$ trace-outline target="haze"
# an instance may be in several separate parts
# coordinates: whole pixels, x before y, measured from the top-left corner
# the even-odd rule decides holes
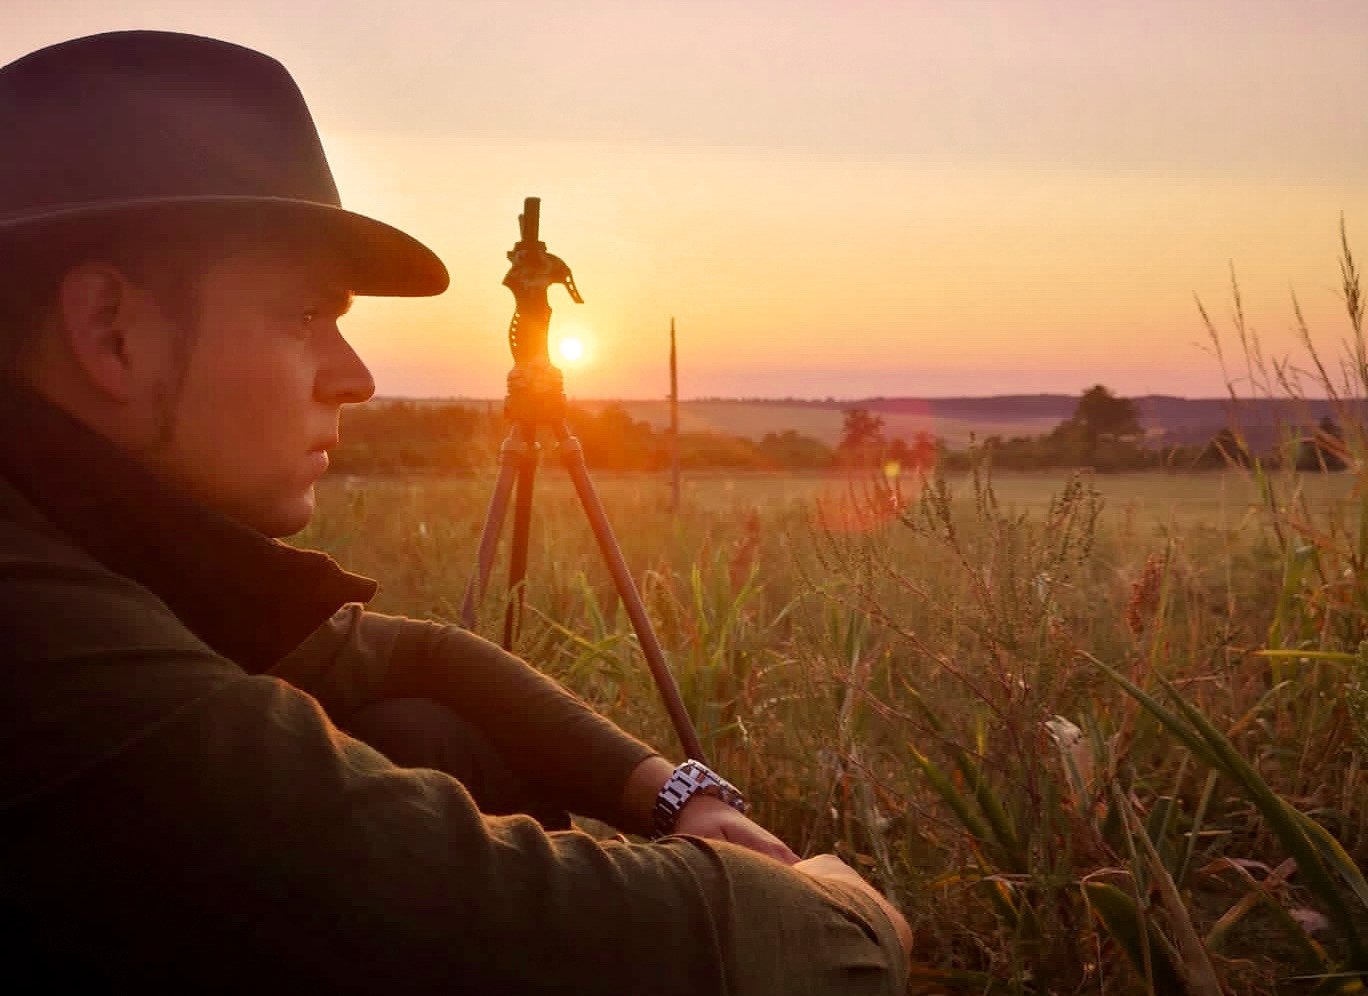
[[[1224,389],[1193,300],[1198,294],[1224,322],[1233,264],[1254,326],[1275,354],[1289,348],[1294,289],[1313,329],[1328,345],[1346,332],[1336,291],[1339,217],[1362,256],[1368,256],[1368,116],[1363,99],[1368,7],[1359,0],[1105,3],[1052,0],[904,2],[487,2],[190,2],[9,0],[0,12],[0,64],[47,43],[100,31],[136,27],[194,31],[262,49],[289,66],[311,104],[347,206],[403,227],[435,248],[452,269],[452,290],[432,301],[359,301],[345,327],[388,395],[500,397],[510,361],[504,336],[513,298],[500,284],[524,195],[542,196],[542,238],[573,267],[585,305],[552,289],[553,331],[585,338],[592,360],[569,373],[572,396],[658,398],[667,390],[668,319],[678,321],[684,396],[931,396],[1080,391],[1098,381],[1126,394],[1220,395]]]

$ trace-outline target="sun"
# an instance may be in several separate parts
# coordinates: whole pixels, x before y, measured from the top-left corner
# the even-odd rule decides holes
[[[557,345],[557,351],[560,359],[568,364],[574,365],[583,362],[587,354],[587,348],[584,340],[577,336],[568,336],[560,339]]]

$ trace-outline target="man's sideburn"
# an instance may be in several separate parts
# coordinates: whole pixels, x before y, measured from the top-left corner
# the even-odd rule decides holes
[[[172,442],[177,421],[176,414],[183,397],[191,359],[199,338],[201,312],[199,290],[210,263],[202,261],[193,268],[182,264],[169,264],[169,273],[162,279],[152,279],[140,288],[149,294],[165,322],[170,362],[167,377],[156,385],[153,395],[155,429],[151,445],[145,456],[153,462]]]

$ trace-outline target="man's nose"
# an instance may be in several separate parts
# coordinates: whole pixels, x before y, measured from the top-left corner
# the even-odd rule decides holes
[[[328,347],[320,365],[315,386],[315,399],[330,404],[355,404],[367,401],[375,394],[375,383],[369,369],[339,331],[334,327],[332,335],[328,336]]]

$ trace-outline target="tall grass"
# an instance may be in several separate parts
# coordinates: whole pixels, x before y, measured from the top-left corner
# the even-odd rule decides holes
[[[1349,466],[1347,474],[1297,474],[1286,459],[1199,477],[1035,478],[996,475],[980,454],[971,474],[887,486],[879,480],[701,477],[688,481],[682,515],[671,517],[663,478],[602,477],[598,485],[709,757],[750,792],[759,818],[802,852],[836,849],[903,904],[917,932],[920,964],[912,991],[1159,993],[1351,992],[1361,988],[1368,889],[1361,874],[1368,818],[1362,771],[1368,728],[1368,602],[1362,573],[1368,560],[1367,455],[1358,405],[1368,388],[1357,270],[1345,241],[1342,272],[1349,325],[1341,360],[1329,362],[1304,334],[1306,368],[1265,360],[1236,303],[1235,338],[1263,397],[1335,397],[1343,433],[1320,440]],[[670,750],[674,738],[570,488],[549,468],[539,483],[526,621],[517,649],[636,733]],[[323,494],[321,517],[302,539],[383,580],[378,609],[453,620],[471,568],[491,479],[333,483]],[[496,575],[478,627],[498,634],[502,578]],[[1302,444],[1289,426],[1285,448]]]

